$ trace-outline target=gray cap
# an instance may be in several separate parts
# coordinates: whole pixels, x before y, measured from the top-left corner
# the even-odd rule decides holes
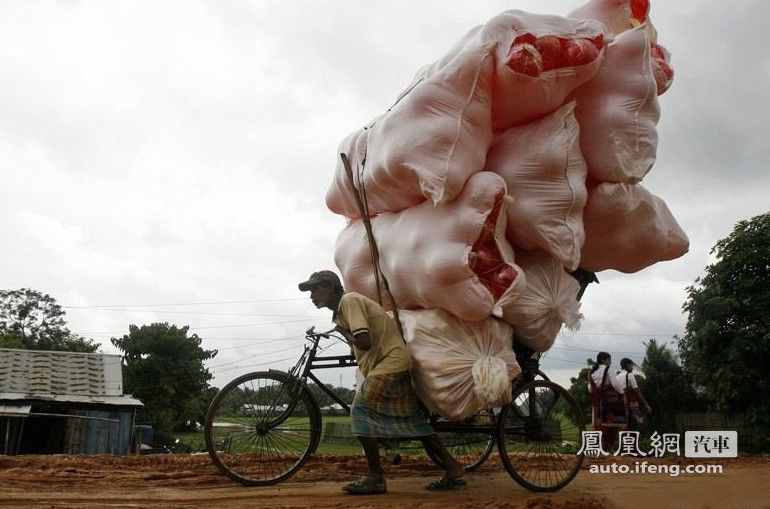
[[[342,286],[340,279],[334,272],[327,270],[324,270],[312,273],[308,280],[303,282],[298,285],[299,290],[304,291],[309,291],[315,286],[321,283],[326,283],[328,284]]]

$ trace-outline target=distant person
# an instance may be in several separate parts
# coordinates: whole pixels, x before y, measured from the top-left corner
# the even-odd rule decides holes
[[[364,296],[353,292],[345,293],[342,284],[334,272],[323,270],[312,274],[308,280],[299,284],[300,291],[310,291],[310,298],[317,308],[327,308],[333,311],[333,321],[352,346],[358,366],[365,378],[356,392],[351,409],[351,430],[361,443],[367,459],[369,471],[366,476],[343,487],[343,491],[354,494],[373,494],[386,493],[387,488],[380,460],[378,439],[418,439],[441,460],[445,468],[444,476],[425,487],[430,490],[449,490],[466,485],[466,481],[460,478],[465,474],[464,467],[453,458],[443,445],[420,408],[412,387],[410,373],[410,360],[406,346],[395,322],[379,304]]]
[[[618,427],[625,427],[625,410],[622,398],[622,392],[618,382],[618,378],[610,371],[611,355],[606,352],[599,352],[588,378],[588,388],[592,401],[592,418],[594,431],[602,431],[602,446],[605,452],[612,452],[618,432]]]
[[[618,375],[618,383],[625,399],[625,403],[628,415],[628,428],[637,431],[641,431],[644,423],[644,417],[640,408],[640,402],[644,405],[648,414],[652,412],[652,410],[639,388],[635,377],[633,373],[634,363],[630,358],[623,358],[620,362],[621,370]]]

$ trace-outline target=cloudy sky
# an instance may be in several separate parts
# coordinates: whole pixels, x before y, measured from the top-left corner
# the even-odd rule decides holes
[[[126,333],[129,325],[164,321],[189,326],[220,354],[208,363],[218,384],[257,367],[286,368],[301,350],[301,334],[309,325],[328,326],[328,313],[317,310],[295,288],[315,268],[333,267],[333,244],[345,221],[327,211],[323,198],[334,167],[337,141],[388,107],[418,67],[441,56],[462,33],[509,7],[563,15],[583,3],[579,0],[438,2],[418,1],[155,1],[0,1],[0,289],[31,287],[53,295],[66,309],[70,329],[101,342],[103,352],[116,352],[108,338]],[[564,383],[599,349],[641,360],[644,340],[655,336],[664,342],[683,330],[685,288],[703,271],[715,240],[728,234],[735,222],[770,209],[770,181],[766,176],[770,65],[766,21],[770,16],[770,4],[763,0],[653,2],[652,14],[661,42],[671,51],[676,75],[672,88],[662,97],[658,161],[644,185],[665,199],[691,240],[690,254],[629,276],[608,270],[584,296],[582,331],[563,335],[544,361],[546,371]],[[325,380],[352,385],[352,372],[328,372]]]

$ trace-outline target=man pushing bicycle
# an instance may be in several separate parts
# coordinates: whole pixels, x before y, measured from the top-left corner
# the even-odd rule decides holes
[[[310,291],[310,298],[317,308],[327,308],[333,311],[332,320],[351,345],[358,365],[365,378],[356,393],[351,409],[351,430],[361,443],[366,456],[369,470],[366,476],[341,488],[350,494],[372,494],[387,493],[387,488],[379,453],[378,439],[420,439],[425,448],[440,458],[446,470],[444,476],[425,487],[430,490],[448,490],[466,485],[466,481],[461,478],[466,471],[448,452],[430,425],[419,405],[411,384],[409,353],[395,322],[377,302],[355,292],[345,292],[340,280],[333,271],[323,270],[312,274],[308,280],[299,284],[300,291]]]

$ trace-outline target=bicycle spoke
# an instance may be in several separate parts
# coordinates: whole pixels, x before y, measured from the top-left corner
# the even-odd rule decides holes
[[[295,391],[288,386],[294,382],[282,375],[264,372],[246,375],[229,384],[217,395],[207,416],[206,439],[210,454],[219,468],[233,479],[246,484],[269,484],[291,475],[307,458],[311,452],[313,442],[320,432],[320,421],[315,407],[304,390],[291,397]]]

